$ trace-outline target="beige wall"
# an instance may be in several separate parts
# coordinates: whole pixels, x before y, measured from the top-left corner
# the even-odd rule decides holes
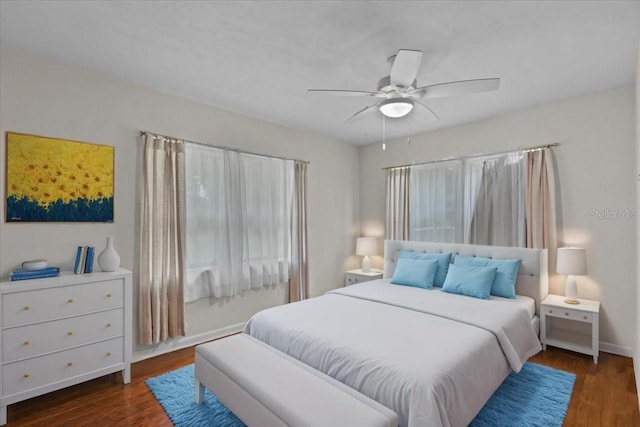
[[[637,271],[636,282],[636,340],[634,362],[634,368],[636,380],[636,389],[640,391],[640,226],[637,225],[637,236],[636,240],[637,256],[636,267]],[[639,45],[636,68],[635,95],[635,110],[636,132],[636,207],[638,212],[640,212],[640,47]],[[638,393],[638,400],[640,406],[640,393]]]
[[[308,173],[308,205],[310,272],[310,290],[314,297],[342,284],[344,267],[349,265],[354,243],[358,213],[358,147],[297,131],[128,84],[105,75],[34,56],[3,46],[0,51],[0,130],[3,139],[0,160],[0,170],[4,171],[4,140],[6,130],[111,145],[116,151],[115,192],[115,219],[113,224],[49,223],[19,224],[5,222],[3,208],[0,214],[0,274],[5,280],[10,271],[26,259],[45,258],[52,264],[70,269],[77,245],[93,245],[99,251],[105,246],[105,236],[114,235],[116,248],[122,258],[121,267],[135,271],[138,236],[137,212],[138,208],[139,130],[145,130],[257,152],[312,161]],[[281,286],[246,293],[237,297],[212,301],[202,300],[188,306],[188,334],[195,340],[234,330],[259,309],[285,302],[287,291]],[[152,355],[157,349],[146,349],[142,354]],[[0,193],[4,201],[4,173]],[[166,347],[179,346],[182,342],[173,342]],[[138,290],[134,275],[134,296]]]
[[[623,218],[593,219],[593,212],[626,210],[631,213],[637,207],[634,199],[636,162],[635,158],[634,91],[632,86],[546,105],[477,122],[422,134],[388,144],[385,152],[378,144],[360,148],[360,204],[361,234],[384,237],[384,174],[381,167],[414,163],[451,157],[494,152],[555,142],[562,144],[554,150],[557,165],[558,197],[559,244],[581,246],[587,249],[589,276],[578,277],[579,297],[601,300],[601,338],[603,349],[632,356],[635,344],[636,324],[636,220]],[[553,278],[550,292],[564,293],[564,276]]]

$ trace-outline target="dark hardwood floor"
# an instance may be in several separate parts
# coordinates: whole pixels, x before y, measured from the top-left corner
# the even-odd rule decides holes
[[[194,351],[192,347],[133,364],[131,384],[122,385],[120,374],[114,374],[12,405],[8,409],[8,426],[98,426],[102,427],[121,426],[173,426],[144,383],[146,379],[194,362]],[[564,426],[640,426],[637,391],[631,359],[600,352],[599,365],[594,365],[591,357],[553,348],[534,356],[530,361],[578,374]]]

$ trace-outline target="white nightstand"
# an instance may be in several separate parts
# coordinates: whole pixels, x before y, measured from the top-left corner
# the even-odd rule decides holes
[[[366,273],[361,270],[363,269],[357,269],[345,272],[345,286],[347,286],[362,282],[364,282],[382,278],[383,274],[381,271],[372,269],[370,272]]]
[[[564,296],[554,295],[549,295],[541,302],[541,323],[540,334],[543,350],[549,345],[594,356],[594,361],[597,365],[599,351],[599,302],[579,298],[580,304],[568,304],[564,302]],[[553,319],[566,319],[560,322]]]

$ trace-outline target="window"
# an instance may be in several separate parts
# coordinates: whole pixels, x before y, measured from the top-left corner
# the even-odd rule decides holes
[[[411,188],[410,239],[415,240],[441,242],[456,242],[461,240],[463,231],[462,224],[462,193],[460,192],[462,180],[462,161],[452,161],[418,166],[412,169],[410,188]]]
[[[233,295],[240,291],[288,281],[290,254],[291,209],[293,185],[293,162],[187,143],[185,150],[186,184],[186,224],[187,286],[185,301],[191,301],[208,296],[219,297]]]
[[[410,219],[410,239],[437,242],[491,244],[510,246],[522,246],[525,238],[524,205],[524,157],[521,151],[504,154],[473,157],[461,160],[454,160],[421,165],[412,167],[410,187],[411,200]]]

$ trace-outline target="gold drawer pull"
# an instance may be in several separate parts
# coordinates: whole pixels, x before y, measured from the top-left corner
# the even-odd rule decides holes
[[[72,362],[68,362],[67,365],[68,367],[72,367],[73,365],[73,363]]]
[[[111,352],[107,352],[106,355],[107,356],[111,356]]]
[[[112,294],[111,293],[107,293],[106,296],[107,298],[111,298],[112,296]]]
[[[25,345],[25,346],[30,344],[29,340],[25,340],[23,344]]]
[[[107,327],[111,327],[111,323],[107,323],[106,326]]]
[[[27,311],[31,308],[27,305],[27,306],[24,307],[24,310]]]
[[[72,330],[71,332],[70,330],[67,334],[68,336],[72,336],[73,334]]]
[[[589,318],[587,316],[583,316],[583,320],[587,320]]]
[[[71,297],[69,300],[68,298],[68,303],[73,303],[74,301]]]
[[[565,316],[569,316],[569,312],[565,312]]]
[[[27,378],[31,375],[28,373],[24,373],[23,377],[26,378]]]
[[[551,310],[548,311],[550,315],[551,314],[554,312]]]

